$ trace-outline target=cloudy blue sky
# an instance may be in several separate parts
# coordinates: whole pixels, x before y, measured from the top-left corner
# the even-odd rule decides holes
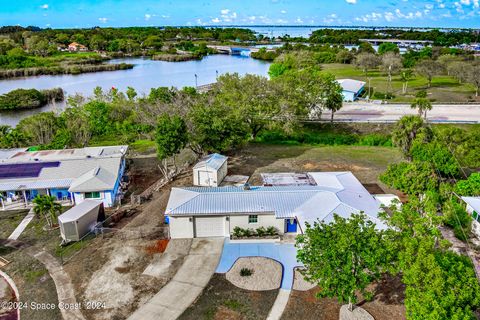
[[[56,28],[69,27],[115,26],[204,25],[340,25],[401,26],[465,27],[480,28],[480,15],[479,0],[351,0],[194,0],[18,0],[0,0],[0,25],[31,25]]]

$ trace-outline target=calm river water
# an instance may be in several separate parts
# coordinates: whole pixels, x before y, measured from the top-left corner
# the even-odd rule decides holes
[[[92,94],[94,88],[99,86],[107,90],[114,86],[123,92],[129,86],[135,88],[139,94],[148,94],[151,88],[163,86],[172,86],[181,88],[185,86],[196,86],[196,80],[195,75],[197,75],[197,84],[201,85],[215,82],[216,76],[226,73],[255,74],[266,76],[269,68],[269,63],[243,56],[217,55],[212,55],[198,61],[176,62],[153,61],[149,59],[133,58],[111,60],[110,63],[130,63],[135,65],[134,69],[72,75],[38,76],[9,79],[0,81],[0,94],[19,88],[27,88],[44,89],[62,87],[67,95],[78,93],[88,96]],[[65,108],[65,103],[54,105],[48,105],[39,109],[10,112],[0,112],[0,123],[14,126],[24,117],[40,112],[54,110],[58,111]]]

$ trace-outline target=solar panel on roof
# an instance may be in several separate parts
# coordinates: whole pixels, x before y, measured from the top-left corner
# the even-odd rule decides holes
[[[38,177],[40,173],[43,168],[58,167],[60,164],[59,160],[55,162],[46,162],[32,163],[14,164],[10,164],[0,165],[0,178],[19,178]]]

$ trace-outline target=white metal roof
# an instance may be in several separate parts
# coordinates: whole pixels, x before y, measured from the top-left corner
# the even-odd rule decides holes
[[[340,85],[342,87],[343,91],[354,92],[352,93],[357,93],[365,86],[366,82],[361,81],[352,79],[338,79],[337,81]]]
[[[117,179],[117,175],[113,174],[104,168],[102,167],[96,167],[87,172],[73,181],[69,189],[70,192],[88,192],[102,190],[106,190],[113,189]]]
[[[480,197],[462,197],[462,198],[466,203],[472,207],[474,211],[480,214]]]
[[[8,159],[0,159],[0,166],[4,164],[13,164],[36,163],[58,161],[59,163],[58,167],[43,167],[37,177],[13,178],[0,178],[0,191],[7,191],[52,188],[68,188],[73,185],[76,187],[71,192],[81,192],[110,190],[114,188],[118,175],[122,160],[129,146],[111,146],[109,147],[91,147],[79,149],[54,150],[30,152],[28,151],[22,151],[11,153]],[[93,172],[98,173],[93,176]]]
[[[297,186],[251,187],[248,191],[242,187],[224,187],[208,188],[202,187],[180,188],[173,188],[167,205],[166,214],[173,216],[219,215],[230,214],[263,213],[274,213],[277,218],[297,218],[303,228],[306,222],[312,223],[318,219],[326,221],[333,218],[333,212],[343,216],[363,211],[381,229],[387,228],[378,218],[378,213],[381,209],[379,204],[353,175],[351,172],[327,172],[315,173],[308,173],[317,181],[317,186]]]
[[[93,209],[99,207],[102,203],[101,201],[93,200],[84,200],[84,201],[68,210],[59,216],[58,217],[59,222],[63,223],[76,221],[86,214],[90,212]]]
[[[199,169],[206,168],[216,170],[220,169],[223,164],[227,161],[228,157],[218,154],[219,153],[215,153],[206,156],[199,161],[194,167],[194,169]]]

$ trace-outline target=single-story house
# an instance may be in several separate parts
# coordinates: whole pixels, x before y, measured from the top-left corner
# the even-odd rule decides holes
[[[94,200],[86,200],[66,211],[58,217],[60,232],[64,243],[68,243],[74,241],[78,241],[81,239],[91,231],[101,222],[105,221],[105,215],[102,201]]]
[[[236,226],[243,228],[275,227],[280,234],[287,233],[302,233],[308,223],[312,224],[319,219],[328,223],[332,221],[334,213],[347,219],[353,213],[364,212],[376,225],[380,229],[388,228],[378,217],[378,213],[382,210],[380,204],[363,186],[351,172],[310,172],[309,174],[315,181],[316,185],[274,186],[212,187],[198,187],[172,188],[165,214],[169,225],[171,238],[216,237],[228,237]]]
[[[364,90],[364,88],[366,84],[366,82],[350,79],[340,79],[336,81],[341,85],[342,89],[342,93],[344,101],[348,102],[356,100]]]
[[[466,211],[471,215],[473,219],[472,226],[472,232],[474,233],[476,237],[480,239],[480,197],[461,197],[462,199],[466,204]]]
[[[76,42],[73,42],[68,45],[68,50],[72,52],[78,52],[76,51],[84,52],[88,51],[88,48],[85,46]]]
[[[198,186],[202,186],[215,187],[219,186],[227,174],[227,157],[216,153],[207,156],[203,158],[194,166],[193,171],[193,185]]]
[[[78,204],[87,199],[94,199],[102,201],[105,207],[111,207],[119,200],[123,193],[121,189],[122,179],[125,168],[125,155],[129,146],[108,146],[106,147],[90,147],[75,149],[32,151],[14,149],[10,150],[1,150],[0,155],[0,197],[3,208],[18,203],[28,205],[39,194],[47,194],[53,196],[60,201]]]

